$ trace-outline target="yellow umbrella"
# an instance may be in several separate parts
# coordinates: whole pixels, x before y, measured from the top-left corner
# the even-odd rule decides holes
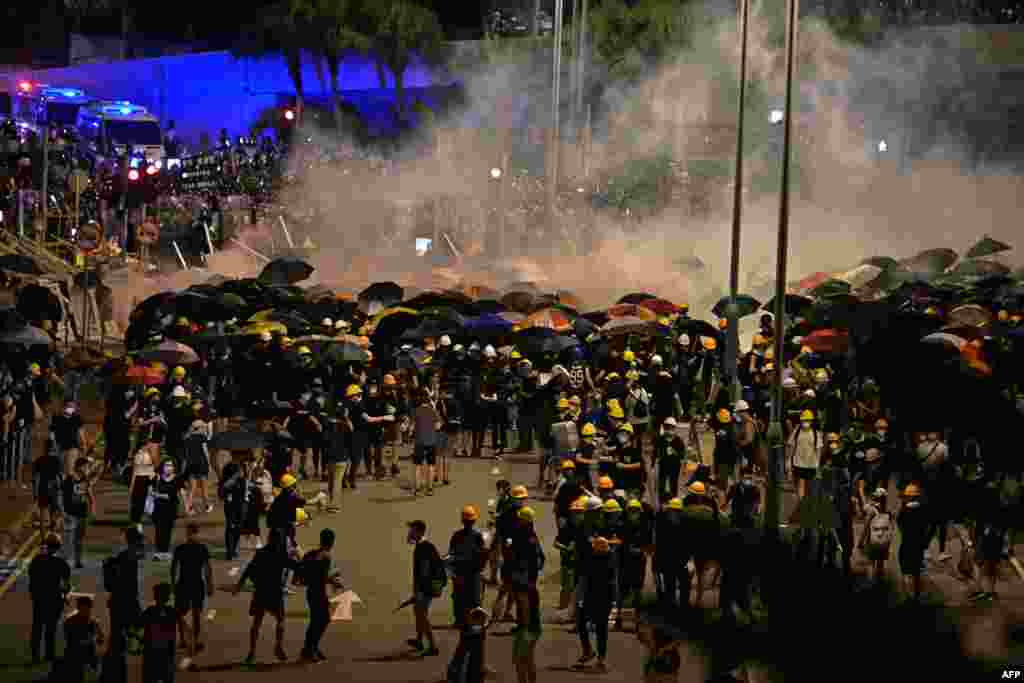
[[[274,309],[265,309],[267,310],[260,311],[253,315],[248,319],[248,322],[256,323],[261,322],[269,322],[269,317],[274,313]]]
[[[259,335],[265,332],[273,334],[277,333],[282,334],[287,334],[287,328],[284,324],[277,322],[257,322],[241,329],[240,333],[245,336]]]

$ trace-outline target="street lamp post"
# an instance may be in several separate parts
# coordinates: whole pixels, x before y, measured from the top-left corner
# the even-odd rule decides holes
[[[560,95],[562,40],[564,9],[564,0],[555,0],[555,13],[553,47],[553,87],[552,110],[552,148],[550,158],[550,170],[547,189],[547,209],[549,224],[549,230],[553,233],[555,226],[555,209],[559,176],[560,146],[561,142],[560,129]]]
[[[790,153],[792,122],[792,95],[794,75],[796,28],[798,17],[798,0],[787,0],[786,65],[786,89],[783,121],[784,129],[782,157],[775,303],[776,302],[775,318],[774,351],[776,358],[771,422],[769,433],[771,452],[765,515],[765,528],[767,534],[778,536],[781,507],[781,471],[784,461],[785,443],[782,425],[784,410],[783,370],[785,366],[783,335],[784,327],[789,228],[789,199]]]
[[[741,0],[739,8],[740,14],[741,42],[735,166],[730,274],[730,300],[726,315],[728,322],[726,355],[728,376],[731,382],[731,397],[733,404],[740,399],[741,389],[738,377],[738,362],[739,348],[738,329],[739,313],[736,303],[739,286],[739,270],[741,239],[742,207],[744,127],[745,113],[745,97],[747,66],[748,22],[749,0]]]

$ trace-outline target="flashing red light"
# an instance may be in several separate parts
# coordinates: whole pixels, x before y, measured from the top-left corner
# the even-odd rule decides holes
[[[25,92],[28,92],[32,90],[32,84],[27,81],[23,81],[19,83],[19,89]]]
[[[157,169],[155,166],[151,165],[146,168],[146,174],[150,176],[154,175],[157,173]]]
[[[295,119],[295,113],[293,110],[289,109],[284,112],[284,116],[286,120],[291,121]]]
[[[140,176],[138,171],[134,169],[130,169],[128,175],[129,181],[137,181]]]

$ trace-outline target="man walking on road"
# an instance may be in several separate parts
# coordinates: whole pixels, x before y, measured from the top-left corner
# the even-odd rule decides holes
[[[290,559],[286,540],[282,532],[275,530],[270,533],[265,547],[257,551],[253,559],[246,567],[233,591],[236,595],[248,579],[254,583],[255,589],[250,608],[250,615],[253,619],[250,635],[250,649],[244,663],[248,666],[255,664],[255,651],[264,617],[268,612],[276,619],[275,640],[275,655],[279,661],[287,661],[288,658],[283,648],[286,592],[285,574],[288,569],[294,569],[295,563]]]
[[[60,540],[56,535],[50,534],[44,543],[43,552],[33,559],[28,570],[33,619],[31,633],[31,648],[33,665],[39,665],[41,642],[45,636],[46,644],[46,660],[52,662],[56,659],[56,637],[57,625],[61,618],[70,579],[70,568],[67,562],[59,556]]]
[[[320,642],[330,622],[330,604],[327,593],[327,586],[333,586],[337,591],[344,588],[340,575],[334,564],[331,553],[335,543],[335,532],[330,529],[325,529],[320,532],[320,547],[311,551],[304,556],[300,564],[299,573],[306,587],[307,601],[310,612],[310,621],[307,628],[302,656],[305,660],[320,663],[327,659],[320,649]]]
[[[126,548],[104,562],[103,569],[104,588],[109,594],[110,624],[110,640],[107,652],[104,657],[102,677],[104,681],[127,681],[127,668],[128,630],[136,624],[141,613],[140,578],[140,563],[143,557],[143,536],[134,526],[125,530]]]
[[[183,666],[187,667],[191,665],[191,661],[203,647],[201,640],[201,615],[207,596],[212,597],[214,589],[213,576],[208,547],[198,540],[199,526],[195,523],[189,523],[187,530],[187,542],[175,548],[171,568],[171,585],[175,586],[174,591],[178,631],[183,641],[188,643],[188,662]],[[186,639],[185,620],[189,613],[192,617],[192,628],[191,639]]]
[[[429,619],[429,609],[435,594],[434,582],[438,575],[436,567],[442,562],[436,547],[426,538],[427,526],[423,520],[416,520],[408,524],[409,530],[407,542],[415,547],[413,555],[413,590],[417,637],[406,642],[416,649],[420,656],[435,656],[439,654]],[[427,642],[427,647],[422,643],[425,638]]]
[[[450,541],[448,552],[453,572],[455,623],[456,628],[463,628],[465,619],[470,610],[481,605],[482,597],[482,574],[488,559],[486,545],[483,535],[475,526],[479,516],[477,508],[471,504],[463,507],[462,516],[463,528],[454,533]]]

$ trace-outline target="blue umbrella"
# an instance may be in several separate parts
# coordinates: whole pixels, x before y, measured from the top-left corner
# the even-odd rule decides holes
[[[498,337],[510,334],[513,328],[513,323],[495,314],[485,314],[469,319],[465,322],[464,331],[467,336],[481,339]]]

